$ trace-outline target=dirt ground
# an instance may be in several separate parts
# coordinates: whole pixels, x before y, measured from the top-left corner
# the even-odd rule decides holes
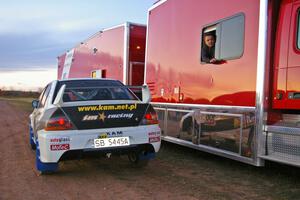
[[[15,199],[21,200],[50,199],[74,200],[85,199],[209,199],[300,199],[300,181],[299,169],[275,164],[269,164],[263,168],[258,168],[233,161],[175,145],[164,143],[157,158],[151,161],[145,169],[133,169],[125,157],[115,157],[109,159],[101,158],[92,158],[83,160],[67,161],[60,163],[59,172],[49,175],[40,175],[35,169],[35,151],[30,150],[28,134],[28,112],[0,100],[0,178],[0,199],[6,200]]]

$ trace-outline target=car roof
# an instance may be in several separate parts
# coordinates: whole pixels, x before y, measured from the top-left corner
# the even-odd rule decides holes
[[[68,79],[58,80],[59,81],[68,81],[83,80],[100,80],[107,81],[105,80],[110,81],[118,81],[120,80],[105,78],[72,78]]]

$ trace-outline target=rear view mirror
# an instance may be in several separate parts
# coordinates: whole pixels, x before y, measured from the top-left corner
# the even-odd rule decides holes
[[[149,103],[151,100],[151,96],[150,91],[147,85],[143,85],[142,88],[142,102],[147,103]]]
[[[38,100],[33,100],[32,103],[32,107],[35,108],[33,109],[38,108],[39,102]]]

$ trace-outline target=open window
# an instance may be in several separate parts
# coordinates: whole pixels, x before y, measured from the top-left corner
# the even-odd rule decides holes
[[[238,14],[215,23],[207,26],[202,29],[202,35],[201,62],[209,63],[207,57],[211,58],[212,57],[219,61],[223,61],[236,59],[240,58],[243,54],[244,48],[244,40],[245,22],[245,18],[244,14]],[[208,47],[206,39],[209,35],[209,37],[214,37],[215,43],[213,47]]]
[[[95,70],[91,72],[91,77],[94,78],[106,78],[106,70],[104,70],[98,69],[100,70]]]

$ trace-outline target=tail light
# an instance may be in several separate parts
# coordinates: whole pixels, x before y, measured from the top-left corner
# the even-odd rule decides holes
[[[59,109],[53,114],[47,122],[45,128],[46,131],[53,131],[68,130],[72,130],[74,129],[73,125],[69,119],[65,116],[63,112]]]
[[[146,113],[145,113],[144,117],[141,122],[140,125],[147,125],[158,124],[159,122],[158,123],[158,118],[156,113],[152,106],[150,104],[149,106]]]

